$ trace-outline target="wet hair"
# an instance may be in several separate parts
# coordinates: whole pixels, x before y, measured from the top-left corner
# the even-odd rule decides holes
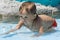
[[[29,6],[27,5],[32,5],[31,9],[30,10],[31,13],[36,14],[36,6],[33,2],[29,1],[23,3],[22,4],[19,9],[19,12],[24,6],[27,7]]]

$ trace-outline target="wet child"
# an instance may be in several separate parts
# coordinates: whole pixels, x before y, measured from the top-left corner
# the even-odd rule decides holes
[[[49,16],[45,15],[37,15],[36,10],[36,5],[32,2],[26,2],[22,3],[22,4],[19,9],[19,12],[20,20],[15,29],[11,29],[10,31],[5,34],[7,34],[11,32],[15,31],[21,28],[22,26],[23,25],[24,25],[33,32],[38,32],[39,35],[44,33],[45,32],[50,31],[51,28],[52,30],[52,28],[57,26],[57,24],[55,19]]]

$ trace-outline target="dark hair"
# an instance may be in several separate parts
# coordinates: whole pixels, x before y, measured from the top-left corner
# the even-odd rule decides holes
[[[29,1],[22,3],[22,4],[19,9],[19,11],[20,11],[22,7],[27,6],[32,4],[32,9],[31,7],[30,12],[35,14],[36,12],[36,4],[35,6],[34,2]]]

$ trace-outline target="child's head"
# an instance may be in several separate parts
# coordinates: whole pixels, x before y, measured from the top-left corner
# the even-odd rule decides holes
[[[28,18],[32,19],[30,18],[34,19],[36,15],[36,5],[32,2],[28,1],[30,2],[26,2],[22,3],[22,4],[19,9],[20,15],[21,16],[24,18]]]
[[[22,4],[19,9],[20,12],[23,13],[31,13],[35,14],[36,12],[36,7],[34,3],[29,1],[27,2],[22,3]]]

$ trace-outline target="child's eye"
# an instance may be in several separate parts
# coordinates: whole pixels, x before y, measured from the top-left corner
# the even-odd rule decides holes
[[[27,9],[26,9],[27,11],[29,10]]]
[[[26,15],[25,18],[28,18]]]
[[[21,15],[20,17],[22,17]]]

